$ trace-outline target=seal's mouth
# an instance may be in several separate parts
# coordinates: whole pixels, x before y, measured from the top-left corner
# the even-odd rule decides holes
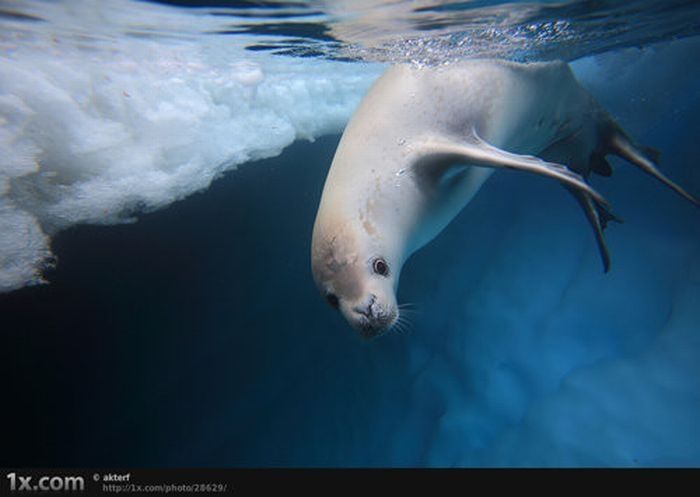
[[[391,328],[391,325],[377,325],[370,323],[365,325],[357,328],[360,335],[363,339],[372,339],[384,334],[387,330]]]
[[[349,320],[351,324],[359,333],[363,338],[368,339],[374,338],[382,334],[393,326],[396,322],[398,318],[398,312],[392,307],[383,305],[379,303],[375,295],[371,294],[368,300],[364,305],[356,306],[352,308],[353,315]]]

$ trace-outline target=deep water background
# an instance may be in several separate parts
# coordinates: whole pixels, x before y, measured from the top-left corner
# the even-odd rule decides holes
[[[203,192],[125,226],[71,228],[55,237],[52,247],[60,261],[47,286],[26,288],[0,297],[3,345],[0,351],[0,375],[6,379],[0,421],[4,427],[0,466],[699,466],[700,457],[700,217],[697,209],[628,164],[615,160],[615,176],[594,181],[626,223],[609,227],[607,235],[613,258],[613,272],[604,276],[590,229],[570,195],[550,181],[512,172],[498,173],[442,235],[411,259],[403,270],[399,299],[417,304],[411,332],[364,343],[318,296],[309,271],[310,233],[324,178],[339,136],[291,145],[281,156],[241,166]],[[579,62],[575,67],[582,80],[638,141],[662,149],[664,170],[695,194],[700,194],[700,137],[697,43],[683,43],[640,52],[633,50]]]

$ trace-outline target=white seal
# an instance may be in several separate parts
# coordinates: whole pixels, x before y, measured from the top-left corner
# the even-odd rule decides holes
[[[408,65],[393,66],[373,85],[344,131],[327,177],[315,223],[312,242],[312,270],[316,284],[331,305],[339,309],[350,324],[366,337],[373,337],[392,327],[400,317],[395,295],[403,262],[413,253],[436,236],[472,198],[496,167],[527,171],[558,180],[575,195],[593,228],[606,272],[611,262],[602,232],[608,221],[617,219],[610,213],[607,201],[586,182],[591,171],[608,177],[613,171],[604,156],[613,152],[657,178],[694,203],[700,203],[657,170],[655,151],[638,148],[608,114],[576,80],[568,65],[560,62],[522,64],[492,60],[473,60],[436,68],[421,68]]]

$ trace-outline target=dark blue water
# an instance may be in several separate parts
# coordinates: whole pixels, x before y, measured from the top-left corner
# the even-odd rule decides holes
[[[13,408],[2,410],[4,426],[27,426],[10,432],[2,454],[4,465],[120,465],[266,464],[256,425],[268,432],[277,424],[285,422],[293,434],[294,422],[285,415],[274,422],[276,400],[303,386],[305,376],[344,359],[353,362],[342,349],[342,342],[357,343],[353,334],[332,332],[344,325],[338,317],[324,311],[308,273],[311,221],[316,209],[327,161],[331,158],[337,138],[329,138],[312,145],[295,145],[280,158],[249,165],[217,182],[211,189],[160,212],[142,217],[138,224],[114,227],[78,227],[60,234],[52,244],[61,261],[48,286],[21,290],[3,297],[1,306],[4,324],[3,377],[17,379],[7,383]],[[269,464],[293,464],[292,451],[276,454]],[[260,202],[260,184],[264,184],[270,200]],[[305,399],[296,408],[305,408]]]
[[[498,172],[449,228],[408,262],[402,274],[399,301],[416,303],[410,332],[364,342],[324,302],[313,285],[309,265],[310,234],[323,182],[340,135],[291,144],[278,157],[242,163],[199,192],[154,212],[138,215],[138,223],[112,226],[77,225],[58,232],[50,243],[59,265],[44,275],[51,283],[0,294],[0,370],[4,399],[0,422],[6,429],[0,449],[0,466],[699,466],[700,458],[700,218],[697,209],[624,162],[614,162],[615,174],[594,183],[626,221],[607,230],[614,268],[604,276],[590,229],[577,206],[557,184],[513,172]],[[573,65],[580,79],[638,141],[662,150],[662,169],[696,195],[700,193],[699,148],[698,42],[691,38],[637,50],[618,51]],[[102,160],[100,153],[67,140],[77,161]],[[22,206],[48,225],[61,211]],[[166,119],[182,140],[191,136]],[[189,154],[173,145],[162,154]],[[152,137],[155,144],[166,144],[166,134]],[[256,123],[256,134],[274,131]],[[3,241],[19,235],[4,231]]]

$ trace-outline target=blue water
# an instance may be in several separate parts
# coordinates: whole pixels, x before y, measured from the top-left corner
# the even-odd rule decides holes
[[[321,3],[307,6],[208,2],[208,8],[133,2],[74,2],[68,11],[28,1],[12,3],[0,20],[0,289],[0,374],[4,399],[0,422],[7,428],[0,449],[0,466],[699,466],[700,462],[700,221],[699,210],[626,163],[614,161],[615,175],[593,181],[625,221],[606,230],[614,265],[603,275],[592,234],[576,203],[557,184],[513,172],[498,172],[441,236],[416,254],[403,269],[398,300],[415,304],[409,332],[363,342],[316,292],[309,269],[310,234],[323,182],[345,120],[385,63],[405,58],[428,64],[485,53],[519,59],[560,58],[571,60],[578,78],[639,142],[662,150],[661,168],[695,195],[700,194],[700,119],[700,47],[695,2],[623,2],[554,4],[505,20],[501,4],[489,2],[430,7],[406,14],[411,22],[398,27],[364,12],[324,12]],[[41,274],[50,284],[37,285],[37,272],[55,257],[58,262]],[[515,36],[529,25],[538,26],[533,35]],[[364,19],[358,31],[348,20]]]

